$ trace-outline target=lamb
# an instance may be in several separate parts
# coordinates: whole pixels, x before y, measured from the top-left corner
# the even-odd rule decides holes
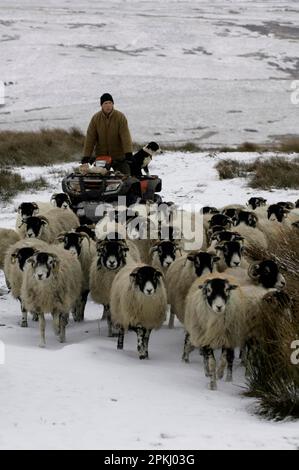
[[[21,298],[21,290],[24,272],[27,265],[26,260],[39,250],[43,250],[48,248],[48,245],[43,241],[36,239],[35,240],[23,239],[11,246],[6,253],[4,264],[4,271],[7,285],[9,288],[12,296],[20,301],[22,314],[21,327],[28,327],[27,312],[23,305]],[[33,311],[33,319],[37,319],[34,313]]]
[[[161,327],[166,317],[167,301],[167,296],[162,273],[150,266],[139,264],[125,267],[119,271],[112,284],[110,305],[112,321],[119,326],[119,331],[117,349],[123,349],[124,337],[125,330],[129,328],[135,330],[137,334],[137,348],[140,360],[148,359],[148,347],[149,339],[152,329],[157,329]]]
[[[76,256],[78,256],[81,265],[83,277],[82,283],[81,300],[81,305],[78,305],[79,309],[74,312],[74,321],[84,321],[84,312],[89,292],[89,278],[90,268],[93,260],[96,256],[96,246],[94,242],[92,242],[87,234],[83,232],[82,233],[72,232],[64,232],[60,234],[55,240],[63,244],[64,249],[68,250]]]
[[[136,252],[132,256],[132,252],[125,240],[103,240],[97,242],[97,256],[93,260],[90,270],[90,290],[91,296],[95,302],[104,305],[104,314],[106,315],[108,326],[108,336],[110,337],[114,336],[113,323],[112,325],[109,305],[110,303],[110,294],[112,282],[119,270],[127,264],[133,264],[141,260],[137,259]]]
[[[217,388],[216,376],[216,363],[213,350],[222,348],[222,356],[220,365],[217,371],[217,375],[219,379],[223,377],[225,367],[227,363],[227,375],[226,380],[231,382],[234,357],[234,348],[242,344],[242,329],[244,322],[243,293],[241,288],[225,274],[214,273],[195,281],[192,285],[186,299],[184,325],[187,331],[184,348],[183,359],[188,363],[191,350],[195,347],[201,348],[203,354],[206,377],[210,377],[209,389],[214,390]]]
[[[169,322],[169,326],[172,327],[175,314],[177,316],[181,323],[184,323],[184,309],[186,296],[190,287],[197,277],[199,277],[207,273],[211,273],[216,269],[215,264],[220,258],[213,253],[208,253],[201,251],[193,251],[184,256],[175,260],[168,269],[166,276],[166,282],[168,298],[168,301],[171,306],[171,315]]]
[[[76,215],[71,211],[67,210],[55,209],[50,210],[52,211],[47,212],[47,216],[36,216],[30,217],[22,223],[24,236],[28,238],[38,238],[48,243],[53,243],[55,239],[60,233],[64,231],[68,231],[74,229],[79,226],[79,221]]]
[[[4,266],[4,261],[6,253],[10,246],[14,245],[17,241],[19,241],[21,237],[20,237],[19,233],[12,229],[2,228],[0,228],[0,269],[3,270]]]
[[[76,303],[81,292],[82,276],[81,266],[77,258],[69,252],[58,246],[51,246],[47,251],[39,252],[34,254],[27,260],[28,266],[25,271],[21,291],[21,298],[25,308],[28,311],[34,312],[39,316],[40,332],[40,347],[45,347],[45,313],[51,313],[53,317],[54,330],[61,343],[65,341],[65,327],[68,322],[69,313]]]

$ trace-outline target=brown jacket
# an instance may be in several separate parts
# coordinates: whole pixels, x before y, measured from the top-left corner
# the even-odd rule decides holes
[[[123,160],[126,153],[132,152],[132,142],[126,116],[115,108],[108,117],[101,111],[97,112],[92,118],[88,127],[83,150],[84,156],[91,156],[95,148],[95,156],[107,155],[111,156],[114,160]]]

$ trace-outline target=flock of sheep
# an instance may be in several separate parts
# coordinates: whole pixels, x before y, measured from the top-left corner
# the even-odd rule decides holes
[[[202,246],[189,250],[182,220],[182,212],[173,203],[151,204],[136,204],[129,214],[126,206],[104,212],[104,216],[95,227],[82,226],[73,211],[67,194],[53,194],[50,203],[22,203],[18,210],[15,230],[0,228],[0,268],[4,271],[6,282],[12,296],[21,302],[21,327],[28,327],[28,311],[40,325],[40,346],[45,347],[45,314],[52,313],[54,330],[60,341],[65,342],[65,330],[71,312],[75,321],[84,321],[84,311],[89,293],[94,301],[103,305],[109,336],[117,336],[117,349],[123,349],[125,332],[129,329],[136,331],[139,359],[148,358],[148,344],[152,329],[160,328],[166,320],[167,308],[170,304],[169,328],[173,328],[175,316],[183,324],[186,331],[182,359],[188,363],[191,350],[198,348],[204,359],[204,366],[210,389],[217,389],[217,378],[222,378],[227,367],[227,380],[231,382],[235,348],[241,348],[244,359],[258,340],[258,327],[264,296],[270,292],[278,293],[285,288],[286,282],[276,262],[271,259],[253,260],[249,258],[247,247],[254,246],[266,250],[273,240],[291,230],[298,230],[299,203],[281,202],[268,206],[263,198],[253,197],[244,205],[233,205],[222,208],[205,207],[200,210],[202,237]],[[222,350],[221,358],[217,369],[214,352],[217,348]],[[185,212],[183,216],[195,221],[195,214]],[[150,238],[154,227],[156,236]]]

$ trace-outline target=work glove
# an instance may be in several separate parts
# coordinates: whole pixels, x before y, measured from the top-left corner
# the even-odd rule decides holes
[[[128,163],[132,163],[133,161],[133,156],[132,152],[129,152],[125,154],[125,158]]]

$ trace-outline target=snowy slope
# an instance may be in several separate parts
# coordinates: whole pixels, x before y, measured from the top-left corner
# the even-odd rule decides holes
[[[292,422],[274,423],[261,420],[253,414],[254,400],[241,396],[245,386],[243,369],[237,360],[232,384],[219,381],[219,391],[213,392],[208,390],[201,357],[194,351],[189,366],[180,362],[185,332],[178,323],[173,331],[165,327],[152,333],[149,350],[150,361],[139,361],[136,352],[136,335],[131,331],[125,338],[124,351],[116,351],[116,339],[107,337],[106,323],[99,321],[102,309],[89,300],[84,324],[74,324],[72,319],[67,329],[67,342],[62,345],[57,343],[49,320],[46,333],[47,347],[44,351],[38,348],[39,332],[37,325],[30,322],[28,329],[22,329],[18,324],[20,313],[18,304],[6,293],[0,297],[0,338],[6,345],[6,364],[0,366],[0,448],[35,449],[91,449],[231,449],[294,449],[299,447],[298,423]],[[202,154],[165,153],[156,158],[151,167],[151,172],[163,176],[163,197],[181,204],[194,202],[219,206],[229,202],[245,202],[253,192],[245,186],[245,180],[218,181],[214,165],[222,157],[254,159],[256,155],[235,154],[212,157]],[[52,190],[36,194],[28,194],[18,197],[13,204],[0,209],[0,226],[13,227],[15,218],[14,207],[22,200],[47,200]],[[59,167],[22,169],[22,175],[32,178],[40,174],[48,174],[53,190],[60,190]],[[274,191],[269,193],[257,192],[272,202],[282,199],[296,200],[299,196],[298,191]],[[0,291],[5,289],[4,276],[0,273]]]
[[[282,134],[298,134],[297,121],[298,105],[291,103],[291,81],[298,79],[299,63],[298,59],[299,11],[297,0],[267,1],[199,0],[131,1],[53,0],[46,2],[35,0],[12,0],[0,4],[0,79],[6,82],[6,105],[0,109],[0,129],[37,129],[41,126],[79,127],[85,131],[92,114],[98,110],[100,95],[108,90],[114,96],[116,107],[124,111],[128,117],[134,140],[140,142],[156,139],[162,142],[179,143],[189,141],[210,145],[232,144],[248,141],[270,141]]]

